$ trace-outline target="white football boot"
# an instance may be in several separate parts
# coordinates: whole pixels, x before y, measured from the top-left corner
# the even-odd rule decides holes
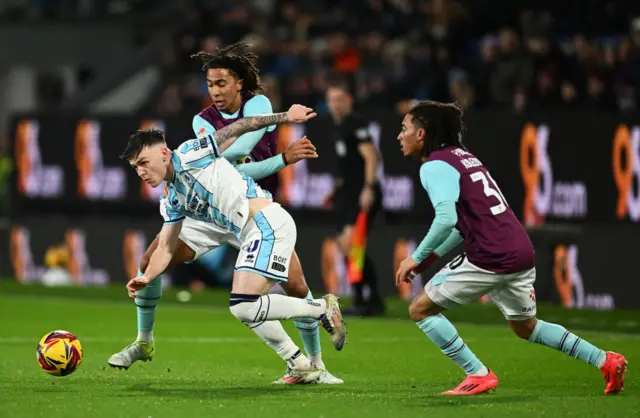
[[[326,308],[325,312],[320,319],[320,322],[325,329],[330,334],[332,342],[336,350],[340,351],[343,347],[346,341],[346,336],[347,332],[338,301],[338,297],[331,294],[323,296],[326,302]]]
[[[309,384],[318,383],[319,378],[322,376],[324,369],[319,369],[314,366],[309,364],[308,368],[296,368],[289,366],[284,376],[278,380],[271,383],[276,384]]]
[[[343,384],[344,382],[343,380],[333,375],[325,369],[323,367],[321,374],[316,383],[321,384]]]
[[[144,341],[136,341],[129,345],[119,352],[114,354],[109,358],[108,363],[112,368],[127,369],[137,361],[151,361],[155,353],[155,342],[148,343]]]

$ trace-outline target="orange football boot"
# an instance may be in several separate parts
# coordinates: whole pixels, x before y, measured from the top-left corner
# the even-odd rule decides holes
[[[444,395],[451,395],[455,396],[470,395],[474,395],[486,392],[494,389],[497,387],[499,382],[497,377],[490,369],[489,372],[486,376],[467,376],[463,382],[454,389],[447,391],[441,393]]]
[[[607,352],[605,362],[601,369],[600,369],[606,382],[605,395],[618,393],[623,391],[624,383],[624,375],[626,371],[628,363],[625,357],[617,353],[611,352]]]

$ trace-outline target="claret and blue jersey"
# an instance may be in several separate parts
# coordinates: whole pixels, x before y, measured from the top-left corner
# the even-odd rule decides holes
[[[227,149],[221,155],[235,165],[238,170],[248,175],[258,182],[262,188],[275,196],[278,186],[278,177],[274,174],[285,166],[281,156],[276,155],[277,140],[275,126],[271,126],[243,134]],[[218,110],[213,105],[202,110],[198,115],[194,116],[192,126],[195,135],[199,138],[213,135],[215,131],[231,124],[245,117],[272,114],[272,106],[267,96],[244,94],[242,98],[241,107],[233,114],[228,114]],[[243,164],[250,161],[252,164]]]
[[[436,212],[436,216],[428,234],[413,255],[414,261],[421,262],[434,252],[440,257],[464,240],[469,261],[480,268],[497,273],[512,273],[526,270],[534,267],[534,249],[526,232],[507,203],[497,185],[487,170],[477,158],[462,148],[450,146],[438,149],[431,153],[420,169],[420,179],[431,200]]]

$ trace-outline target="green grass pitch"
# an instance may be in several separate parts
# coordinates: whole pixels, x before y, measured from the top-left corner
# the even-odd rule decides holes
[[[127,371],[112,370],[106,362],[110,355],[132,341],[136,333],[136,310],[120,287],[110,291],[116,300],[99,297],[101,289],[62,291],[43,290],[34,292],[4,285],[0,289],[0,417],[144,417],[404,417],[575,417],[638,416],[640,409],[640,347],[640,335],[587,330],[575,332],[600,347],[624,353],[629,361],[625,394],[605,398],[603,377],[596,369],[553,350],[518,340],[504,325],[472,324],[468,321],[482,317],[467,310],[468,320],[463,324],[464,310],[453,319],[463,339],[500,378],[500,385],[495,393],[465,398],[442,397],[439,392],[452,388],[464,377],[461,371],[444,356],[403,313],[403,303],[394,301],[397,313],[382,319],[348,319],[348,342],[343,351],[336,353],[323,330],[324,357],[329,370],[345,380],[345,385],[274,386],[269,383],[284,374],[285,365],[272,351],[232,317],[224,303],[226,295],[220,292],[206,304],[194,300],[185,304],[175,303],[175,294],[166,294],[158,309],[155,334],[157,353],[153,362],[137,363]],[[76,334],[84,346],[84,361],[76,373],[63,378],[51,377],[39,369],[35,354],[37,342],[46,332],[63,328]],[[621,324],[633,327],[632,320],[618,320],[608,314],[585,313],[582,319],[565,316],[579,328],[589,328],[588,318],[611,318],[611,328]],[[300,337],[291,322],[285,326],[301,347]],[[474,309],[494,315],[495,307],[483,306]],[[607,324],[593,320],[595,328],[606,328]]]

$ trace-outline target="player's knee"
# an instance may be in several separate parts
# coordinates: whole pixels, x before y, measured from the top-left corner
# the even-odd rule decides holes
[[[234,305],[232,300],[230,307],[230,311],[234,317],[235,317],[239,320],[244,323],[252,322],[252,318],[250,317],[251,305],[255,302],[251,302],[239,303]]]
[[[519,337],[526,340],[529,340],[535,328],[537,322],[536,318],[531,318],[524,320],[508,320],[509,324],[514,333]]]
[[[230,311],[237,319],[246,324],[262,320],[258,318],[256,314],[260,309],[255,305],[259,303],[260,296],[256,295],[235,294],[231,294],[230,303]]]
[[[415,299],[410,303],[408,310],[410,316],[413,321],[417,322],[421,321],[429,316],[428,310],[419,300]]]
[[[437,305],[429,298],[425,292],[421,292],[410,303],[408,311],[410,316],[413,321],[418,322],[423,320],[431,316],[436,315],[445,309]]]

